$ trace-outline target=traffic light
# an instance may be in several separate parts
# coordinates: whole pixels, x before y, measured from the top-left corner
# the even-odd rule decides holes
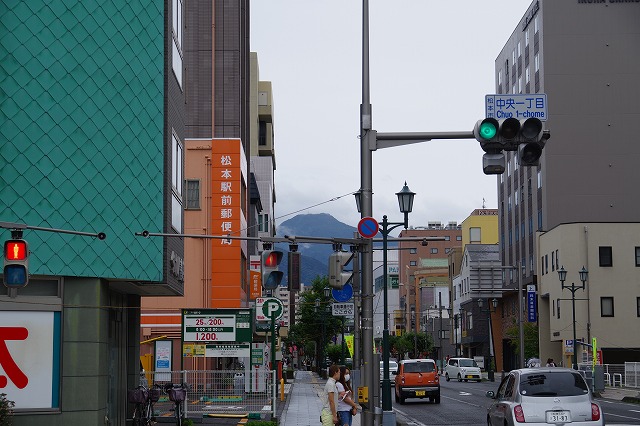
[[[279,271],[279,265],[283,255],[283,251],[269,250],[264,250],[261,255],[262,283],[263,288],[267,290],[272,290],[277,288],[280,284],[284,275],[282,271]]]
[[[351,280],[353,275],[352,271],[344,271],[345,266],[350,262],[354,255],[354,253],[338,251],[331,254],[329,260],[329,286],[333,288],[341,289]]]
[[[478,121],[473,129],[474,137],[479,141],[482,148],[487,154],[483,157],[483,169],[486,174],[500,174],[504,172],[504,156],[501,151],[517,151],[519,164],[523,166],[537,166],[549,133],[544,130],[542,121],[537,118],[529,118],[521,120],[512,117],[500,120],[490,117]]]
[[[18,288],[26,286],[28,283],[28,246],[26,241],[21,239],[14,239],[5,241],[4,246],[4,265],[3,274],[5,286],[10,287]]]

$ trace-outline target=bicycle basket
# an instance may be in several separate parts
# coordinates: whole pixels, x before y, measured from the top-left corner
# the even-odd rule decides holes
[[[168,390],[169,399],[174,402],[181,402],[185,400],[186,398],[186,390],[184,389],[177,388],[173,388]]]
[[[148,393],[147,389],[140,387],[139,388],[128,390],[127,395],[129,404],[130,403],[138,403],[142,404],[146,402],[148,397]]]
[[[161,389],[159,388],[154,388],[156,387],[149,389],[149,397],[150,401],[154,403],[158,402],[159,399],[161,395]]]

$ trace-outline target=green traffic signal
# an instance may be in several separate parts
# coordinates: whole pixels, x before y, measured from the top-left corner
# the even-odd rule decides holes
[[[479,129],[479,133],[482,138],[488,140],[492,139],[496,135],[497,131],[497,129],[494,123],[490,121],[483,121],[480,125]]]

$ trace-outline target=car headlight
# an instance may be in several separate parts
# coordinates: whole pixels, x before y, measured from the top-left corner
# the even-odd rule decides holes
[[[463,374],[467,373],[466,372],[466,369],[465,368],[461,368],[462,375]]]

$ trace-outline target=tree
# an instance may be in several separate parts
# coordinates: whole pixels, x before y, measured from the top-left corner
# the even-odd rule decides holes
[[[524,346],[524,360],[534,357],[539,357],[538,324],[527,322],[523,322]],[[519,355],[520,348],[519,341],[519,327],[516,321],[512,319],[512,324],[505,331],[504,337],[505,337],[516,354]]]
[[[391,353],[394,353],[398,359],[404,359],[404,353],[410,353],[412,358],[418,358],[422,356],[422,354],[426,354],[431,352],[433,348],[432,338],[425,333],[406,332],[401,336],[393,336],[393,339],[389,338],[389,346],[391,349]]]

